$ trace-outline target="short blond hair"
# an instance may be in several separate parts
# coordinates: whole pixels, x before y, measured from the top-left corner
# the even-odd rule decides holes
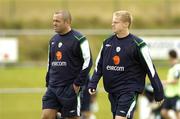
[[[133,19],[131,14],[127,11],[120,10],[122,11],[117,11],[113,13],[113,16],[115,16],[119,18],[121,19],[119,20],[122,20],[124,22],[128,22],[129,24],[128,28],[129,27],[130,27],[132,23],[132,21]]]

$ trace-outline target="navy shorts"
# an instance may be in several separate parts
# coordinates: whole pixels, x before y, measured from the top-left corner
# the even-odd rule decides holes
[[[166,98],[162,106],[163,109],[168,109],[166,110],[173,109],[175,111],[176,111],[180,112],[180,97],[176,96],[177,97],[167,98]]]
[[[134,112],[137,101],[138,93],[134,92],[125,92],[120,94],[114,93],[110,93],[108,96],[111,103],[111,110],[113,114],[113,118],[115,118],[115,116],[119,116],[126,117],[129,119],[132,119],[133,117]]]
[[[88,91],[88,89],[85,85],[84,87],[83,85],[82,90],[80,94],[81,102],[81,109],[82,113],[84,111],[90,111],[90,110],[91,96]]]
[[[67,117],[80,116],[80,98],[75,92],[73,88],[73,85],[70,85],[66,87],[60,87],[56,88],[52,87],[48,87],[46,92],[42,99],[43,105],[42,109],[56,109],[57,111],[61,110],[60,111],[62,115],[62,117]]]

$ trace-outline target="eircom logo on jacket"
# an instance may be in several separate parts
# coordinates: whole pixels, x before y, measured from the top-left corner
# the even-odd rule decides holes
[[[112,58],[114,65],[114,66],[107,65],[106,68],[107,70],[114,71],[124,71],[124,67],[122,66],[118,66],[120,62],[120,56],[116,55],[112,57]]]
[[[61,51],[57,51],[56,54],[56,59],[59,61],[54,61],[50,64],[53,66],[67,66],[67,62],[63,61],[61,61],[62,57],[63,57],[63,53]]]

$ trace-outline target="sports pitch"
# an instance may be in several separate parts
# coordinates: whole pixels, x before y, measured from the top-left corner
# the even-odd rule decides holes
[[[40,119],[41,111],[41,99],[44,93],[45,89],[45,82],[44,78],[45,76],[46,68],[45,66],[41,67],[35,66],[33,67],[8,67],[0,68],[0,119]],[[97,98],[99,106],[99,111],[96,113],[97,119],[110,119],[112,118],[110,110],[110,105],[108,101],[107,95],[105,92],[99,91],[98,97]],[[162,65],[157,65],[157,68],[159,75],[161,79],[165,79],[167,72],[168,68],[167,66],[169,65],[161,66]],[[101,80],[99,87],[102,89],[102,82]],[[134,119],[138,119],[138,112],[136,112],[136,118]],[[17,90],[12,91],[11,88],[15,89]],[[7,89],[3,91],[2,90],[2,89]],[[158,64],[160,63],[158,62],[155,63]]]

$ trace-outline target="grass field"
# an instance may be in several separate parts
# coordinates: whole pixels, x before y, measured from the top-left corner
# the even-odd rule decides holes
[[[40,119],[41,111],[41,99],[43,95],[44,90],[43,92],[31,93],[33,92],[27,93],[0,93],[0,119]],[[45,66],[40,67],[36,66],[34,67],[1,67],[0,70],[0,90],[3,88],[44,88],[45,83],[44,78],[46,70]],[[109,104],[106,93],[100,92],[97,98],[99,106],[99,111],[96,113],[97,119],[111,119],[110,105]],[[156,61],[157,67],[157,69],[161,78],[161,79],[165,79],[167,72],[167,65],[165,66],[157,65],[162,63],[159,60],[157,63]],[[138,113],[136,113],[136,118],[134,119],[138,119]],[[99,87],[102,87],[102,83],[101,81]],[[21,89],[24,90],[26,89]]]

